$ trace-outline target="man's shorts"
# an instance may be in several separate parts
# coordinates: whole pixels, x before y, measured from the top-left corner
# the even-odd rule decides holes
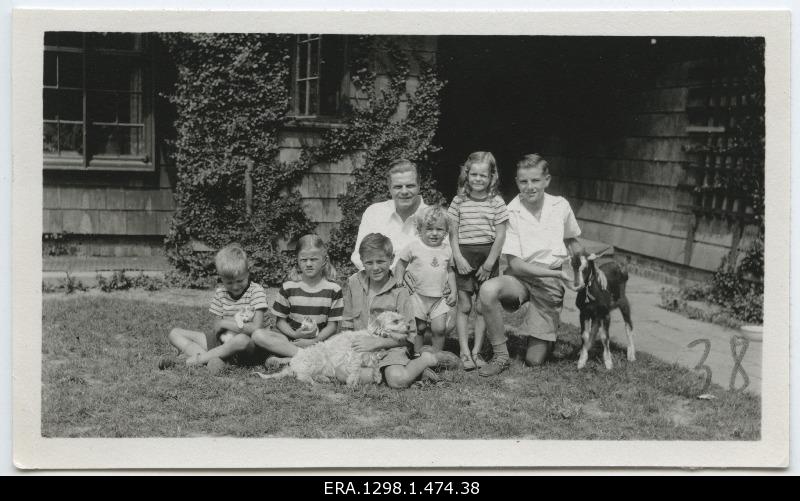
[[[515,311],[521,307],[524,303],[529,302],[523,323],[519,330],[519,336],[529,336],[546,341],[556,341],[556,333],[560,324],[560,316],[563,305],[565,288],[561,280],[554,278],[537,278],[521,279],[517,277],[511,277],[520,282],[525,288],[527,292],[526,297],[501,300],[501,304],[506,310]]]
[[[478,244],[474,245],[459,245],[459,249],[462,255],[473,269],[470,273],[463,275],[458,272],[456,267],[456,285],[458,290],[473,293],[478,291],[481,283],[477,279],[476,274],[479,269],[485,262],[491,250],[493,244]],[[492,269],[489,278],[493,278],[499,275],[499,259]]]
[[[451,309],[443,297],[434,297],[426,296],[415,293],[410,296],[412,308],[415,318],[428,322],[442,315],[446,315]]]

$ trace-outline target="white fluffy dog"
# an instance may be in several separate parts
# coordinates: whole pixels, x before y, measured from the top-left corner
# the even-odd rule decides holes
[[[381,352],[356,352],[352,346],[354,341],[361,338],[375,336],[413,343],[413,337],[409,323],[398,312],[384,311],[364,330],[341,332],[324,341],[300,350],[294,357],[280,359],[281,364],[287,366],[279,372],[269,375],[256,372],[262,379],[277,379],[292,376],[301,381],[309,383],[320,382],[330,382],[337,379],[346,382],[350,387],[358,384],[362,368],[373,368],[373,382],[380,383],[380,375],[377,369],[381,356]]]

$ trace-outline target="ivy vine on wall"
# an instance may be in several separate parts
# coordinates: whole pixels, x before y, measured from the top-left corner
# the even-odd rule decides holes
[[[346,192],[337,201],[344,219],[333,233],[329,247],[332,258],[342,271],[350,270],[349,257],[354,247],[361,215],[370,204],[387,199],[389,195],[386,180],[386,169],[394,159],[405,158],[418,163],[422,196],[428,204],[443,203],[442,195],[436,190],[432,175],[432,154],[439,150],[432,142],[440,118],[440,93],[445,83],[438,77],[433,61],[429,61],[400,46],[396,38],[375,36],[358,36],[351,39],[349,71],[352,84],[361,96],[360,103],[351,107],[345,117],[345,127],[326,132],[322,143],[311,152],[311,161],[334,162],[349,154],[361,154],[361,160],[356,166]],[[419,69],[414,90],[408,88],[412,77],[412,63]],[[375,84],[379,75],[387,80],[384,86]]]
[[[210,253],[197,253],[192,242],[199,241],[215,250],[231,242],[239,242],[251,257],[252,278],[267,284],[281,283],[293,260],[281,244],[313,229],[300,204],[300,198],[292,191],[307,168],[307,160],[284,164],[278,161],[279,144],[278,132],[289,111],[289,36],[268,34],[202,34],[174,33],[161,36],[177,68],[177,80],[173,92],[167,97],[176,107],[174,155],[177,171],[177,209],[165,242],[168,257],[176,269],[192,277],[208,276],[214,272]]]

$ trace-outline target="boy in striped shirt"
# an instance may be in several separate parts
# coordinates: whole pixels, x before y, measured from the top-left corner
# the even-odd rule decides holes
[[[252,355],[256,348],[250,336],[263,325],[265,311],[268,307],[264,289],[258,284],[249,280],[249,269],[247,256],[244,250],[237,244],[231,244],[220,250],[215,257],[215,264],[221,283],[216,289],[210,303],[209,311],[214,317],[213,329],[209,334],[174,327],[168,336],[168,341],[186,356],[186,365],[207,364],[210,371],[216,372],[224,366],[223,360],[245,361],[239,355]],[[162,369],[174,364],[173,360],[165,359],[158,365]]]

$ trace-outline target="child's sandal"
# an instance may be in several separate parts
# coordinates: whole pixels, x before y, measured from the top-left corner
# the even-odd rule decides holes
[[[487,365],[487,363],[479,353],[473,355],[474,362],[477,368],[482,368]]]
[[[470,371],[475,369],[476,365],[471,356],[467,354],[462,354],[461,357],[460,357],[463,363],[463,367],[465,371]]]

